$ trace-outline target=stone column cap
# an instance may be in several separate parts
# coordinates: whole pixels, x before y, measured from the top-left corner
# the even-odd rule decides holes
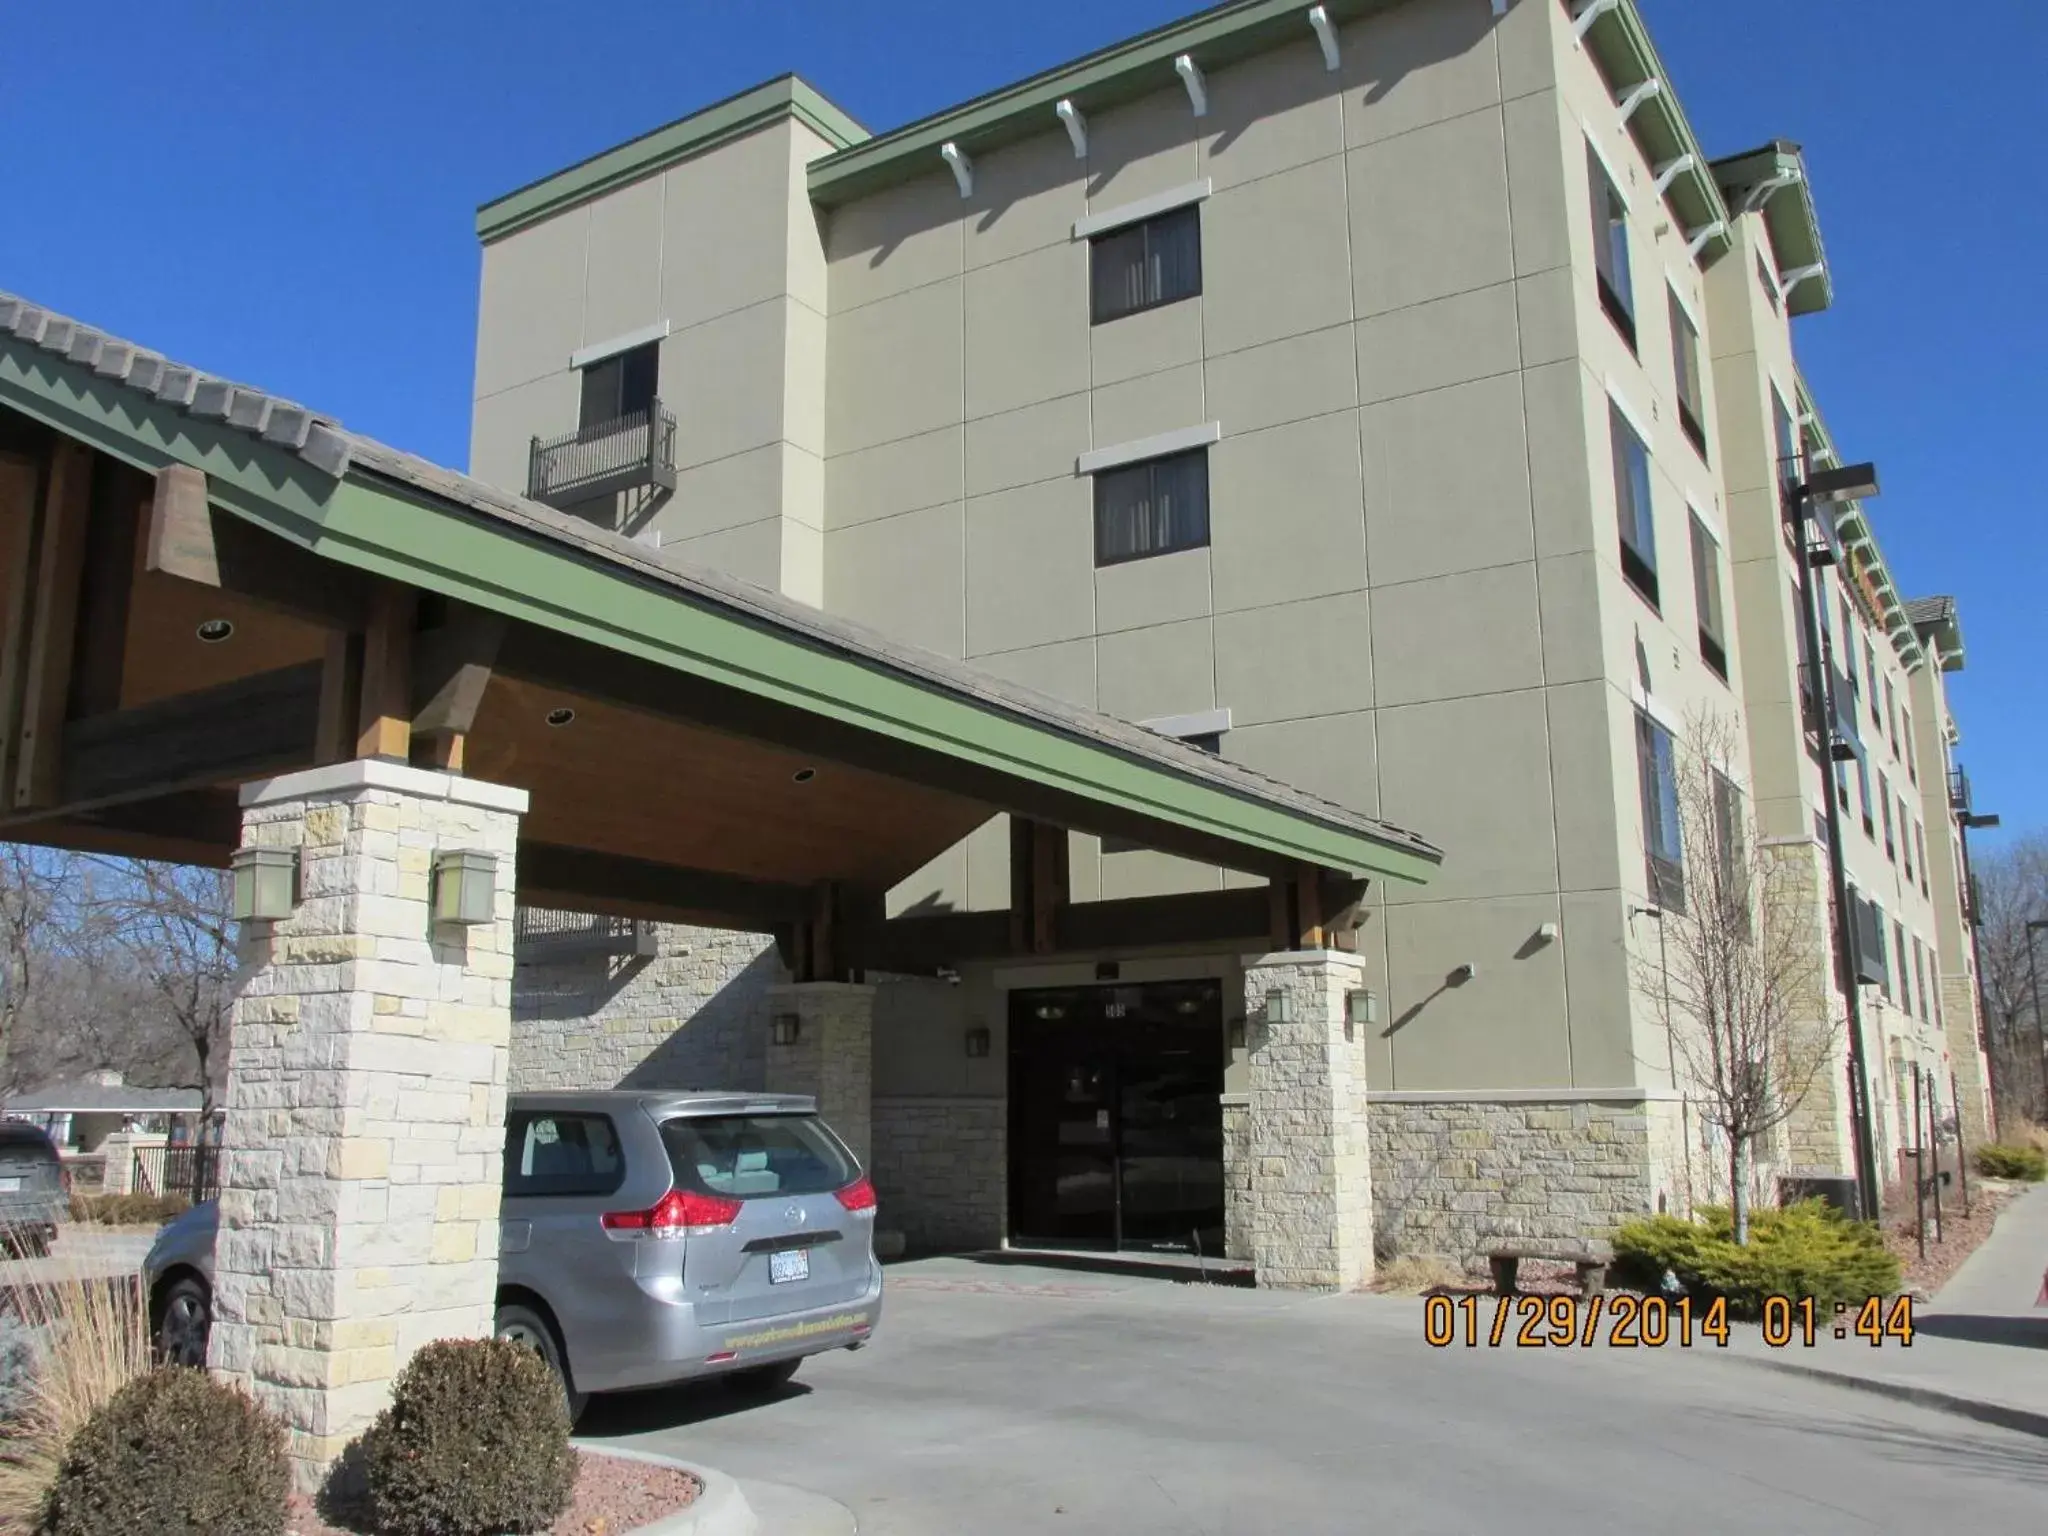
[[[239,803],[244,809],[278,802],[341,795],[363,790],[387,790],[423,799],[445,801],[515,814],[526,813],[531,795],[524,789],[378,759],[359,759],[295,772],[241,785]]]
[[[1342,967],[1364,973],[1365,957],[1355,952],[1329,949],[1250,953],[1240,958],[1245,970],[1319,966]]]

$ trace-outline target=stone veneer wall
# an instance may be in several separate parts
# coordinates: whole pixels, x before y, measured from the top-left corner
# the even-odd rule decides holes
[[[990,1097],[877,1097],[873,1104],[871,1169],[878,1194],[881,1227],[903,1233],[907,1249],[914,1252],[952,1251],[997,1247],[1006,1233],[1007,1099]]]
[[[761,935],[662,925],[655,930],[658,953],[650,958],[597,954],[518,958],[513,980],[510,1085],[512,1092],[564,1089],[725,1087],[755,1091],[765,1087],[770,988],[789,979],[769,938]]]
[[[1247,1094],[1224,1094],[1222,1101],[1225,1185],[1225,1258],[1249,1263],[1253,1257],[1251,1134]]]
[[[1487,1242],[1504,1237],[1547,1240],[1605,1237],[1620,1220],[1654,1209],[1654,1168],[1670,1151],[1652,1152],[1649,1108],[1641,1100],[1453,1101],[1377,1100],[1369,1105],[1375,1203],[1375,1245],[1380,1255],[1433,1254],[1460,1265],[1471,1264]]]

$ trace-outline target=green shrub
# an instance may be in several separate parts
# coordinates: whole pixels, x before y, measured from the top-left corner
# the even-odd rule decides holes
[[[2031,1145],[1993,1143],[1977,1147],[1974,1157],[1977,1171],[1988,1177],[2038,1183],[2048,1176],[2048,1154]]]
[[[74,1192],[70,1198],[70,1217],[75,1222],[105,1225],[161,1225],[188,1210],[192,1202],[183,1195],[141,1193],[88,1195]]]
[[[1704,1208],[1695,1222],[1664,1215],[1628,1221],[1615,1233],[1616,1277],[1623,1282],[1654,1291],[1667,1269],[1675,1273],[1691,1294],[1724,1297],[1733,1317],[1756,1318],[1768,1296],[1812,1297],[1824,1306],[1895,1293],[1901,1281],[1900,1269],[1874,1224],[1849,1221],[1823,1200],[1753,1211],[1748,1245],[1734,1243],[1731,1213],[1723,1207]]]
[[[361,1438],[359,1460],[366,1494],[377,1529],[386,1536],[485,1536],[492,1532],[545,1530],[569,1504],[578,1471],[560,1384],[540,1356],[525,1346],[497,1340],[446,1340],[428,1344],[416,1354],[395,1382],[392,1403]]]
[[[115,1536],[143,1532],[164,1536],[275,1536],[284,1528],[289,1480],[283,1428],[242,1393],[193,1368],[165,1367],[145,1374],[119,1390],[81,1426],[66,1448],[37,1526],[40,1536]]]

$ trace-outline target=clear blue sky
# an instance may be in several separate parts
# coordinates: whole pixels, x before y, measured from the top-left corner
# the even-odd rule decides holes
[[[0,220],[0,285],[180,357],[313,404],[359,429],[452,466],[465,461],[478,258],[471,219],[477,203],[767,77],[794,69],[872,128],[883,130],[1188,11],[1175,0],[1040,0],[1029,6],[960,5],[957,0],[692,0],[628,10],[507,0],[363,0],[356,4],[83,3],[18,7],[0,116],[9,197]],[[1836,307],[1798,323],[1803,364],[1845,455],[1879,460],[1887,493],[1873,509],[1894,575],[1908,595],[1950,591],[1961,600],[1971,667],[1952,682],[1980,808],[2002,811],[2007,831],[2048,823],[2040,760],[2048,748],[2048,693],[2039,674],[2048,596],[2030,585],[2048,566],[2047,482],[2023,467],[2041,437],[2047,336],[2038,270],[2048,243],[2038,112],[2048,8],[2007,0],[1948,10],[1903,0],[1787,5],[1781,0],[1642,0],[1680,97],[1710,155],[1784,136],[1804,143],[1835,278]]]

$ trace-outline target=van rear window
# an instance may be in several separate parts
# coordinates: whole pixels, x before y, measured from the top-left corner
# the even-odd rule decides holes
[[[842,1188],[857,1176],[851,1159],[814,1116],[797,1114],[746,1114],[679,1118],[663,1122],[660,1128],[678,1185],[705,1193],[741,1198],[823,1194]]]

